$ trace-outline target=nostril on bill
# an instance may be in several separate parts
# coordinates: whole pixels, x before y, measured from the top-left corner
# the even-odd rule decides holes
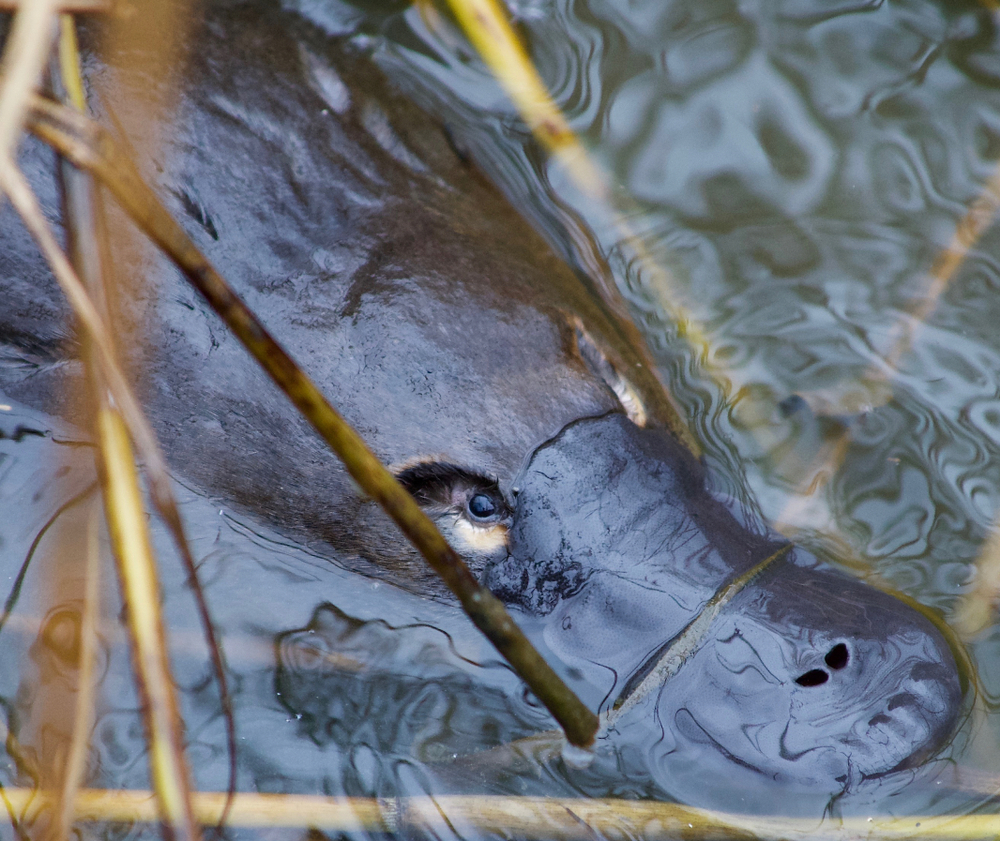
[[[842,669],[848,664],[850,657],[846,644],[838,643],[828,651],[824,658],[825,664],[833,671]],[[806,672],[794,680],[797,684],[804,687],[812,687],[822,685],[830,679],[830,675],[827,671],[817,668]]]
[[[849,652],[845,643],[837,643],[826,655],[824,659],[827,666],[834,670],[839,670],[845,667],[849,661]]]
[[[795,682],[801,686],[806,687],[814,687],[824,684],[829,678],[828,673],[821,669],[813,669],[796,678]]]

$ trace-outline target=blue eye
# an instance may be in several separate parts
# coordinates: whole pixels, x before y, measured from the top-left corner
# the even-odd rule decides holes
[[[494,499],[489,495],[482,493],[477,493],[468,501],[468,509],[473,518],[483,520],[493,517],[497,512],[497,505]]]

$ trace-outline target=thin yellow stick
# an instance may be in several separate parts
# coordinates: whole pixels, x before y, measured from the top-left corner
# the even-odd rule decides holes
[[[55,32],[56,13],[58,8],[57,0],[31,0],[31,2],[20,6],[13,19],[0,66],[0,159],[12,157],[22,135],[28,107],[48,57]]]
[[[708,337],[703,327],[682,304],[673,276],[654,259],[624,214],[618,212],[608,177],[593,160],[549,95],[509,22],[505,10],[494,0],[448,0],[448,4],[467,36],[517,108],[533,133],[565,167],[576,186],[610,214],[619,239],[634,254],[646,284],[654,291],[677,328],[679,337],[688,342],[698,357],[703,368],[717,383],[725,395],[730,389],[728,378],[721,366],[710,357]],[[691,438],[689,442],[697,452],[697,443]]]
[[[99,12],[110,12],[114,6],[113,0],[58,0],[53,4],[55,9],[61,12],[72,13]],[[16,11],[21,8],[34,4],[37,0],[0,0],[0,11]]]
[[[453,834],[456,829],[472,831],[498,831],[521,838],[558,841],[591,841],[595,836],[644,838],[653,841],[682,838],[689,839],[751,837],[759,841],[800,837],[816,841],[845,841],[862,838],[872,841],[934,840],[939,841],[968,841],[997,838],[1000,819],[996,814],[829,819],[807,819],[725,813],[660,802],[634,800],[461,795],[421,796],[387,799],[275,794],[239,793],[235,797],[227,825],[249,827],[306,827],[328,832],[387,832],[396,834],[427,830]],[[78,792],[74,806],[77,821],[155,822],[158,818],[152,792],[139,790],[117,791],[85,790]],[[45,808],[57,794],[9,788],[2,792],[15,812]],[[223,792],[193,794],[194,813],[201,824],[210,825],[217,821],[227,797]]]
[[[606,177],[593,161],[553,101],[510,24],[505,11],[495,0],[449,0],[449,5],[468,37],[516,106],[533,134],[559,159],[565,164],[579,186],[589,195],[605,198],[608,192]]]
[[[121,417],[105,405],[98,410],[97,427],[104,476],[105,508],[117,562],[133,645],[133,657],[145,708],[150,756],[150,768],[161,817],[181,839],[196,839],[200,837],[191,808],[189,774],[183,759],[183,732],[172,681],[160,607],[161,595],[131,443]]]
[[[35,107],[68,128],[82,131],[90,142],[80,142],[57,126],[34,122],[33,129],[75,164],[96,174],[142,230],[175,261],[187,277],[343,462],[350,475],[384,509],[456,595],[468,616],[507,660],[559,722],[572,745],[590,746],[599,723],[596,715],[583,704],[533,646],[498,599],[482,586],[418,505],[304,373],[235,294],[142,179],[132,163],[115,148],[110,138],[88,119],[38,98]]]
[[[58,54],[61,78],[69,101],[73,108],[82,113],[86,113],[86,100],[79,63],[79,52],[76,34],[76,28],[73,16],[69,14],[61,14],[60,19],[60,30]]]
[[[85,357],[97,412],[98,458],[107,517],[128,617],[133,656],[149,743],[151,775],[158,796],[163,821],[171,830],[171,836],[190,840],[200,837],[200,829],[194,822],[190,807],[190,775],[185,761],[183,730],[177,706],[160,610],[160,598],[156,566],[145,517],[145,508],[131,445],[122,418],[109,400],[101,354],[95,353],[92,335],[85,334]],[[106,296],[102,264],[93,246],[102,236],[88,175],[75,172],[65,178],[67,225],[76,244],[73,259],[93,301],[103,302]],[[65,94],[77,112],[84,112],[85,100],[73,19],[68,15],[62,15],[59,60]],[[68,771],[67,785],[79,785],[79,778],[74,784]],[[67,821],[65,803],[59,814]]]

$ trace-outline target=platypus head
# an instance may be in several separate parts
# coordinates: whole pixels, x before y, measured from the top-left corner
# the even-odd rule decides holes
[[[958,670],[949,644],[928,617],[899,599],[831,569],[708,493],[701,464],[665,429],[643,429],[621,411],[573,421],[534,451],[508,488],[471,468],[428,461],[402,471],[404,482],[449,537],[471,558],[492,590],[526,617],[582,697],[606,715],[625,700],[672,650],[678,663],[660,688],[615,723],[614,729],[637,739],[672,794],[709,771],[750,777],[739,788],[774,785],[828,795],[855,790],[861,782],[917,766],[942,746],[953,731],[962,702]],[[715,606],[725,586],[777,555],[716,611]],[[681,636],[702,611],[713,617],[698,634]]]
[[[168,187],[175,196],[196,192],[212,218],[241,220],[200,239],[213,260],[242,284],[240,291],[428,512],[481,579],[519,611],[570,682],[595,709],[609,710],[652,670],[659,657],[725,586],[783,548],[787,542],[708,493],[702,464],[682,442],[676,415],[635,335],[451,150],[438,127],[390,91],[371,69],[295,43],[275,48],[273,30],[254,34],[243,19],[233,30],[250,43],[237,49],[232,38],[204,45],[173,134]],[[960,689],[955,661],[942,635],[922,614],[890,596],[822,567],[804,551],[790,549],[723,606],[663,688],[619,720],[616,729],[639,728],[652,766],[741,769],[756,779],[831,793],[918,763],[943,745],[959,713]],[[362,571],[444,599],[442,586],[376,506],[359,495],[335,460],[189,293],[173,293],[157,304],[165,353],[153,361],[152,411],[180,472]],[[217,169],[212,149],[240,147],[246,160],[267,161],[276,124],[296,166],[259,167],[245,186]],[[344,95],[334,103],[323,100],[333,78]],[[268,213],[246,214],[255,201]]]
[[[853,790],[863,781],[916,766],[937,750],[952,733],[961,704],[960,684],[953,654],[939,630],[921,613],[896,598],[828,568],[707,493],[701,465],[667,432],[637,427],[623,412],[574,422],[534,452],[513,488],[507,556],[487,569],[486,580],[506,601],[539,618],[545,647],[592,684],[591,701],[605,712],[626,700],[672,651],[676,665],[662,684],[614,727],[637,740],[674,793],[710,772],[748,777],[737,789],[772,784],[829,794]],[[772,556],[776,557],[716,610],[723,588]],[[696,633],[684,632],[701,612],[711,619]]]

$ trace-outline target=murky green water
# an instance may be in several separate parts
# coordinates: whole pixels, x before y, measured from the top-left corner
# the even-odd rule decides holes
[[[890,2],[524,2],[513,8],[542,76],[588,147],[618,183],[617,206],[674,281],[669,291],[639,264],[608,210],[579,193],[559,166],[547,164],[498,88],[455,31],[400,6],[368,9],[302,0],[295,4],[332,32],[349,33],[449,125],[455,138],[570,258],[588,266],[593,258],[576,246],[592,231],[679,401],[697,429],[723,492],[756,500],[767,518],[786,521],[816,553],[879,579],[947,615],[964,589],[1000,503],[1000,344],[997,331],[1000,236],[992,229],[976,245],[888,381],[885,363],[896,327],[925,297],[932,264],[1000,159],[1000,47],[993,17],[973,3]],[[665,797],[641,773],[630,777],[627,751],[580,773],[550,761],[523,767],[450,764],[468,748],[499,745],[549,726],[547,718],[455,612],[340,570],[182,487],[183,501],[236,692],[241,789],[383,796],[461,789]],[[956,741],[911,785],[831,807],[834,812],[916,814],[991,810],[1000,750],[1000,628],[994,626],[971,645],[979,689]],[[6,505],[34,502],[2,531],[0,579],[12,582],[52,512],[87,489],[90,453],[73,432],[16,406],[0,416],[0,490]],[[80,529],[86,499],[62,513],[37,547],[13,615],[0,634],[0,694],[9,726],[29,751],[51,749],[31,710],[54,672],[72,688],[74,673],[34,640],[65,617],[55,608],[39,628],[48,541]],[[90,761],[91,785],[134,788],[148,784],[135,695],[108,567],[101,699]],[[159,537],[178,673],[198,787],[225,788],[223,731],[194,612],[165,538]],[[816,476],[819,450],[846,429],[851,445],[827,487],[803,498],[794,488]],[[710,336],[709,367],[678,337],[663,296],[686,308]],[[10,761],[0,772],[7,785],[30,782]],[[754,803],[758,811],[787,811],[787,803]],[[19,424],[48,433],[10,438]],[[123,828],[110,836],[137,836],[148,830]],[[723,370],[725,388],[707,372]]]

